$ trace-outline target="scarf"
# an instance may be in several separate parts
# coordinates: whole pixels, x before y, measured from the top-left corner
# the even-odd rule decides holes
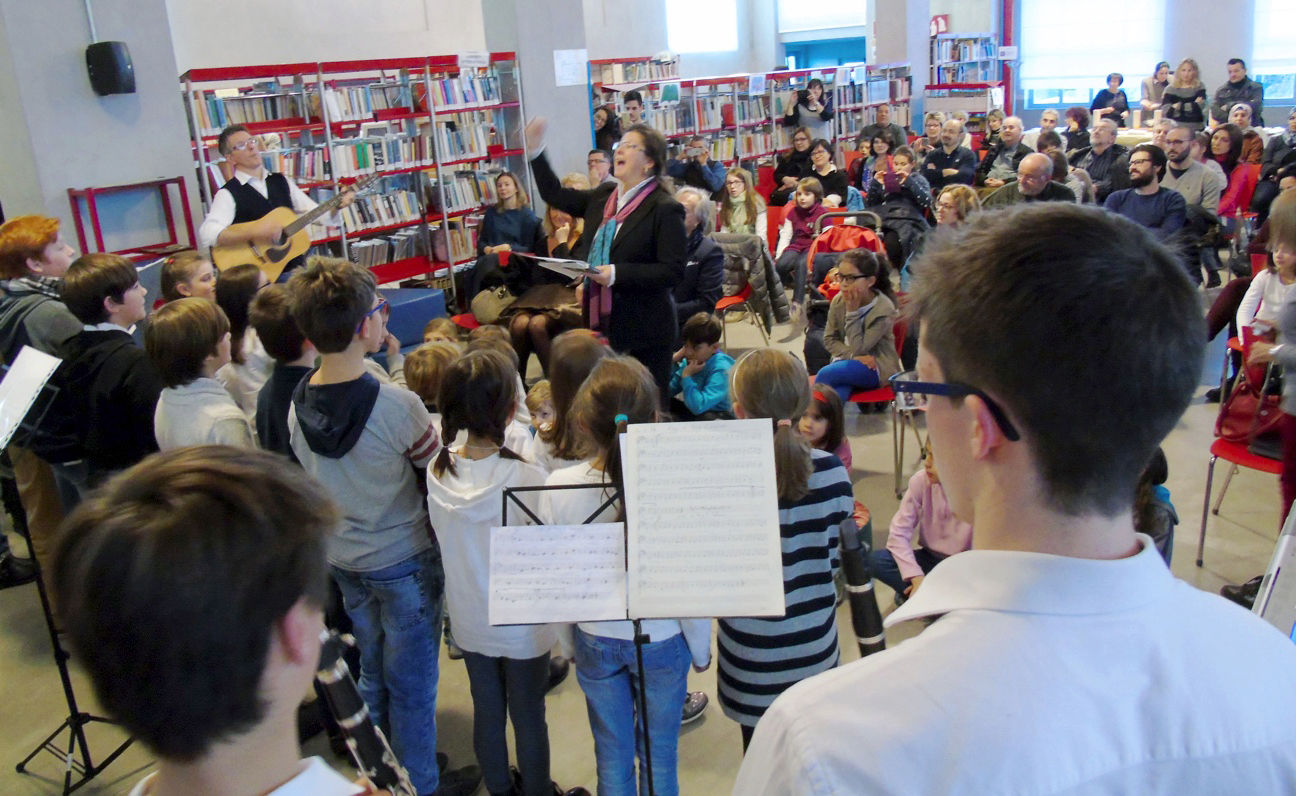
[[[610,264],[610,249],[619,224],[631,215],[653,191],[658,183],[654,180],[646,185],[618,212],[617,205],[620,191],[614,191],[609,195],[603,211],[603,220],[596,232],[590,248],[588,259],[589,264],[597,266]],[[607,332],[611,313],[612,295],[610,287],[598,284],[586,277],[584,294],[586,311],[591,329]]]

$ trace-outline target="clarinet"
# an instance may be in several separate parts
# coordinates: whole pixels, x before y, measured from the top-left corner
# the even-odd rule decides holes
[[[345,741],[359,770],[377,789],[384,790],[395,796],[418,796],[408,774],[396,757],[383,733],[372,721],[367,707],[343,658],[343,649],[354,644],[353,637],[340,635],[335,631],[327,629],[321,633],[321,654],[316,679],[323,693],[329,710],[345,735]]]

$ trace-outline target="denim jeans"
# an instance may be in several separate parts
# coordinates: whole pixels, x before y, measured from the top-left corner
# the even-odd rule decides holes
[[[793,286],[793,302],[803,303],[805,299],[807,276],[807,251],[794,251],[789,248],[785,250],[776,263],[776,269],[782,279],[786,280],[791,275]]]
[[[521,793],[525,796],[552,796],[553,789],[550,777],[550,751],[544,701],[549,672],[550,653],[530,659],[491,657],[464,650],[464,658],[473,704],[473,744],[478,763],[482,769],[486,786],[490,793],[509,793],[512,786],[506,732],[506,719],[512,719],[518,766],[522,784]]]
[[[598,796],[633,796],[636,792],[635,759],[637,750],[640,760],[639,793],[648,794],[646,773],[642,766],[643,755],[642,730],[637,700],[640,684],[633,641],[589,635],[577,628],[575,632],[575,660],[578,681],[585,695],[595,747]],[[645,644],[643,649],[650,750],[655,793],[661,796],[676,796],[679,792],[677,769],[680,725],[680,707],[684,701],[691,656],[682,633],[668,639]]]
[[[876,389],[881,384],[878,371],[853,359],[845,359],[835,361],[821,368],[816,375],[815,383],[825,385],[835,390],[844,403],[849,402],[850,396],[855,391]]]
[[[438,677],[438,663],[444,579],[439,551],[434,547],[392,566],[372,571],[358,572],[332,567],[333,576],[341,591],[360,654],[361,672],[358,687],[377,726],[383,729],[419,793],[432,793],[439,785],[435,717]]]
[[[901,575],[892,553],[885,548],[871,551],[868,555],[871,572],[873,577],[887,585],[898,594],[903,595],[909,584]],[[923,548],[914,549],[915,559],[925,575],[941,561],[946,557]]]

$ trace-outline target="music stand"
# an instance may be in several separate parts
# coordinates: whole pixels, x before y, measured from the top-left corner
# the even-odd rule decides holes
[[[20,505],[8,507],[11,512],[18,511],[22,517],[14,515],[14,527],[24,539],[32,556],[39,598],[46,624],[68,711],[66,719],[15,767],[19,774],[27,773],[26,765],[44,750],[65,764],[63,792],[66,796],[92,780],[125,751],[135,739],[129,737],[96,765],[85,735],[85,727],[93,722],[119,726],[117,721],[80,710],[69,673],[68,662],[70,655],[60,642],[58,626],[52,611],[40,561],[35,556],[24,511]],[[27,413],[17,427],[30,434],[34,433],[57,396],[58,388],[45,384],[40,389],[40,400]],[[55,740],[66,731],[68,735],[66,745],[61,747]],[[3,370],[7,374],[10,368],[4,365]]]
[[[506,487],[502,492],[502,505],[501,524],[508,527],[508,508],[511,500],[537,526],[546,524],[515,495],[519,493],[592,489],[608,490],[613,487],[613,494],[578,525],[593,525],[598,515],[622,499],[622,492],[611,485],[599,483],[525,487]],[[635,647],[637,675],[639,679],[638,698],[638,707],[644,747],[643,768],[648,786],[648,796],[655,796],[655,786],[653,778],[647,708],[645,669],[643,655],[643,645],[648,641],[642,630],[640,618],[631,618],[634,634],[633,642]],[[628,526],[623,520],[622,527],[626,552],[625,565],[628,572]]]

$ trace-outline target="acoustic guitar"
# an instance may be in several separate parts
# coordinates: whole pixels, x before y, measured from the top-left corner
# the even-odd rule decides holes
[[[276,281],[289,262],[305,253],[310,247],[310,236],[306,228],[317,219],[334,212],[343,200],[345,193],[340,193],[311,210],[298,216],[290,207],[277,207],[256,221],[230,225],[228,229],[236,231],[249,230],[268,218],[272,219],[282,226],[282,233],[278,241],[272,244],[252,241],[211,247],[211,258],[217,269],[222,271],[238,265],[254,264],[263,271],[270,282]],[[351,187],[357,193],[384,175],[376,174],[361,179]]]

